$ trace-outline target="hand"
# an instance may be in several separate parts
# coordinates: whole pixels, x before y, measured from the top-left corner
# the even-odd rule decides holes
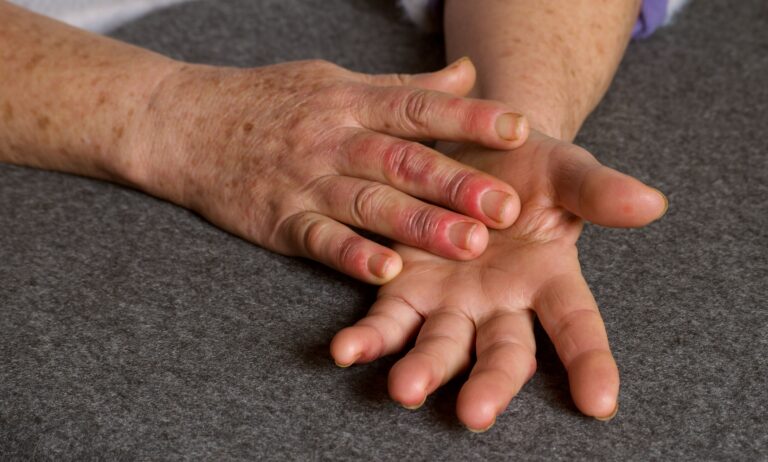
[[[510,225],[517,216],[520,202],[513,188],[503,182],[449,158],[408,138],[469,141],[504,150],[521,144],[527,135],[526,120],[501,104],[461,98],[474,85],[475,69],[466,58],[439,72],[414,76],[357,74],[321,61],[296,62],[247,70],[190,65],[181,68],[159,83],[140,129],[140,142],[130,148],[139,154],[137,182],[144,190],[192,209],[223,228],[276,252],[312,258],[366,282],[381,283],[394,278],[403,265],[395,251],[359,236],[346,225],[356,226],[451,259],[471,259],[481,254],[487,243],[487,226],[499,229]],[[452,212],[419,200],[415,197],[458,211]]]
[[[405,265],[401,274],[380,289],[378,299],[364,319],[335,335],[330,350],[337,364],[363,363],[401,350],[417,332],[416,345],[390,370],[389,383],[390,396],[407,407],[419,407],[430,393],[469,366],[473,347],[478,358],[458,396],[457,411],[460,420],[472,430],[487,430],[536,369],[533,323],[536,315],[551,339],[568,373],[572,397],[582,413],[602,419],[611,417],[618,408],[619,373],[608,344],[606,332],[594,299],[580,271],[576,245],[583,219],[611,227],[640,227],[664,215],[667,200],[660,192],[601,164],[582,148],[532,132],[525,146],[509,153],[486,151],[473,147],[463,147],[456,156],[487,171],[494,171],[516,188],[522,200],[521,214],[513,226],[503,231],[493,231],[487,251],[476,260],[465,262],[450,261],[411,247],[397,246]]]

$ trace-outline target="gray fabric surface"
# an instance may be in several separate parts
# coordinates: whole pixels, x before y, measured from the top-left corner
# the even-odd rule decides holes
[[[578,138],[604,162],[661,187],[672,201],[666,219],[636,232],[588,227],[579,243],[584,270],[600,304],[622,375],[621,412],[610,424],[581,417],[570,400],[565,375],[547,339],[539,334],[539,371],[488,433],[476,436],[463,429],[453,415],[460,380],[447,385],[417,411],[404,410],[387,399],[386,374],[396,357],[344,370],[335,367],[327,352],[333,333],[364,315],[375,290],[309,262],[275,255],[218,230],[192,213],[129,189],[68,175],[0,165],[0,458],[74,460],[195,459],[252,460],[363,459],[386,460],[622,459],[633,460],[701,459],[768,460],[768,343],[767,278],[768,172],[766,132],[768,109],[768,10],[763,0],[693,2],[672,27],[630,48],[610,93]],[[148,17],[118,31],[115,36],[186,60],[245,66],[318,56],[365,72],[416,71],[439,67],[442,57],[437,39],[417,35],[386,0],[226,0],[186,4]]]

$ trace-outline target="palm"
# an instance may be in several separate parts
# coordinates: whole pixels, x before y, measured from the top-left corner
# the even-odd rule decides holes
[[[409,407],[417,405],[431,392],[470,365],[473,349],[478,359],[459,396],[457,409],[460,419],[472,429],[487,428],[535,371],[535,344],[532,321],[536,315],[554,343],[569,375],[573,397],[578,407],[589,416],[609,416],[615,408],[618,391],[618,371],[611,355],[600,314],[581,273],[575,245],[585,218],[613,226],[641,226],[660,215],[661,197],[635,180],[599,165],[588,153],[572,145],[533,133],[525,146],[507,153],[463,147],[455,155],[463,161],[500,176],[519,192],[522,206],[520,216],[511,228],[492,232],[487,252],[473,261],[461,262],[444,259],[410,246],[395,246],[404,259],[404,269],[396,279],[381,288],[378,301],[364,320],[337,335],[332,350],[338,362],[363,362],[400,350],[417,331],[416,346],[394,366],[390,375],[390,392],[394,398]],[[352,352],[352,361],[342,360]]]

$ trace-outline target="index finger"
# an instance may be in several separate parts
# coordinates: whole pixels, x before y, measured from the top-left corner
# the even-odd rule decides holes
[[[371,86],[366,88],[360,102],[355,109],[356,118],[361,125],[372,130],[408,139],[424,139],[475,143],[494,149],[513,149],[523,144],[527,138],[529,131],[528,122],[524,116],[513,111],[501,103],[460,97],[436,91],[399,86],[387,87],[377,87]]]

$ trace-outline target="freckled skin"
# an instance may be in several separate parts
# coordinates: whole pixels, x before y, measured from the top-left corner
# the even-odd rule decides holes
[[[149,94],[154,81],[166,72],[169,60],[158,55],[84,32],[27,12],[8,3],[0,1],[0,15],[2,22],[0,37],[0,113],[4,123],[0,125],[0,161],[59,170],[116,181],[131,182],[122,172],[122,164],[130,162],[122,156],[126,139],[121,133],[133,125],[134,111]],[[136,98],[121,98],[114,102],[107,99],[109,94],[125,94],[135,92]],[[125,129],[113,131],[117,125]]]
[[[24,66],[24,70],[27,71],[31,71],[35,69],[38,65],[44,58],[44,55],[40,54],[34,54]]]
[[[47,116],[43,116],[37,119],[37,125],[40,130],[45,131],[46,131],[48,127],[50,124],[50,120]]]
[[[584,119],[600,101],[618,67],[640,7],[640,0],[578,0],[559,2],[555,9],[544,2],[529,2],[521,1],[493,2],[486,8],[472,8],[471,3],[455,0],[446,2],[446,44],[449,60],[463,55],[471,57],[481,71],[477,87],[480,96],[506,102],[535,121],[535,128],[558,138],[572,140]]]
[[[514,190],[504,182],[448,158],[410,139],[438,139],[476,143],[499,149],[513,149],[525,140],[507,140],[496,131],[494,119],[511,111],[505,104],[463,98],[476,80],[473,65],[466,60],[439,72],[416,75],[361,75],[326,62],[309,61],[246,69],[186,64],[105,37],[83,32],[0,0],[0,101],[4,103],[0,110],[0,161],[63,171],[124,183],[193,210],[229,231],[277,252],[314,258],[364,281],[382,283],[400,271],[401,260],[391,249],[358,236],[348,225],[355,226],[453,258],[475,258],[485,246],[488,226],[510,226],[513,216],[499,223],[479,207],[485,189],[500,191],[517,201]],[[408,145],[408,162],[393,165],[391,172],[382,156],[397,143]],[[379,152],[351,151],[351,140],[364,135],[378,139]],[[520,129],[527,130],[524,119],[516,118]],[[476,243],[469,251],[460,247],[466,242]],[[386,274],[373,274],[387,267],[393,270]],[[368,259],[388,263],[367,265]],[[445,227],[457,223],[450,233]],[[479,234],[467,234],[478,227]]]
[[[3,119],[5,123],[9,123],[13,121],[14,117],[14,114],[13,107],[10,103],[6,101],[3,105]]]

